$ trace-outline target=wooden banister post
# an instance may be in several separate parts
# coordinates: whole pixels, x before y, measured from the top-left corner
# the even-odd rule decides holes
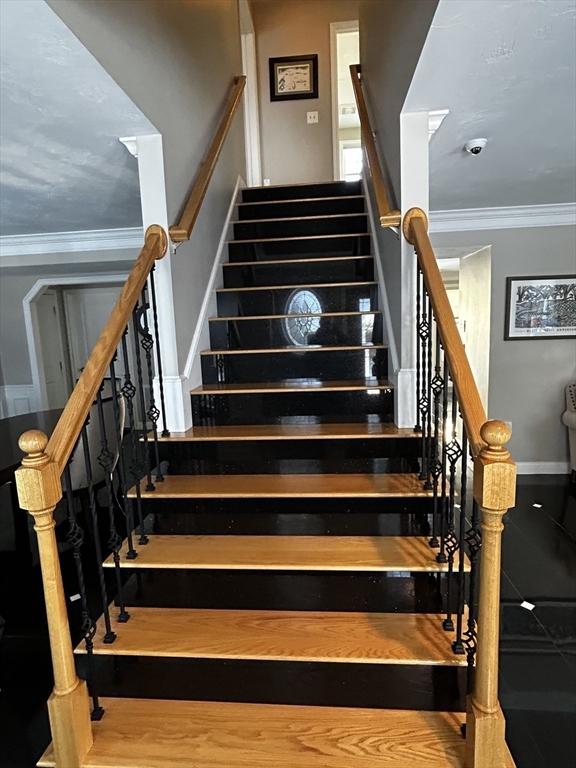
[[[474,481],[474,496],[481,509],[482,546],[481,551],[475,684],[473,692],[468,701],[466,740],[466,768],[502,768],[505,764],[505,723],[498,697],[498,669],[500,601],[502,517],[515,502],[516,468],[505,446],[511,436],[511,430],[503,421],[486,421],[479,432],[485,445],[475,462]]]
[[[79,768],[92,744],[92,734],[88,693],[86,683],[77,677],[75,667],[55,531],[54,510],[62,495],[60,476],[57,466],[45,452],[49,440],[42,431],[30,430],[20,437],[19,446],[26,455],[15,474],[20,506],[32,515],[37,536],[47,616],[54,677],[54,689],[48,701],[49,714],[56,765],[62,768]]]

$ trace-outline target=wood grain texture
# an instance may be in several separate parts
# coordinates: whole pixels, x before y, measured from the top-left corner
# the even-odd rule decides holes
[[[222,117],[204,158],[202,162],[178,223],[170,227],[170,237],[175,242],[181,242],[189,239],[194,225],[198,215],[218,159],[241,100],[246,81],[246,75],[241,75],[235,77],[225,105]]]
[[[421,439],[421,434],[409,428],[400,428],[391,423],[322,423],[297,425],[287,424],[275,425],[232,425],[199,427],[192,427],[185,432],[174,432],[165,437],[159,435],[158,440],[164,442],[227,441],[274,440],[372,439],[389,439],[408,438]]]
[[[459,731],[465,717],[459,713],[430,712],[233,703],[126,699],[103,699],[106,714],[102,721],[94,724],[95,743],[82,768],[463,768],[464,742]],[[52,768],[56,764],[49,748],[38,766]],[[504,768],[514,768],[511,760]]]
[[[442,629],[443,614],[376,613],[156,608],[130,607],[130,622],[121,625],[114,619],[111,626],[118,636],[112,645],[103,642],[103,627],[99,622],[94,640],[94,653],[99,655],[259,660],[274,661],[466,666],[466,656],[454,654],[450,647],[455,635]],[[79,654],[86,654],[83,641],[75,651]]]
[[[218,288],[217,292],[221,293],[230,292],[263,291],[267,291],[283,289],[328,288],[339,287],[337,288],[356,286],[376,285],[376,281],[355,281],[351,282],[329,283],[299,284],[292,284],[265,286],[256,286],[225,288]]]
[[[323,391],[327,392],[344,391],[353,391],[378,390],[392,391],[393,386],[388,380],[354,380],[332,381],[321,381],[317,379],[289,379],[281,382],[269,382],[202,385],[190,391],[190,395],[213,394],[233,394],[298,392],[302,393]]]
[[[367,158],[368,169],[372,180],[379,218],[382,226],[398,226],[401,221],[400,212],[392,209],[389,196],[380,161],[365,99],[360,79],[360,65],[350,65],[350,71],[361,127],[362,143]]]
[[[141,494],[144,499],[183,498],[373,498],[404,497],[432,498],[432,491],[426,490],[416,474],[404,473],[400,474],[288,474],[284,475],[264,474],[234,475],[167,475],[162,483],[157,483],[155,491],[142,490]],[[136,498],[136,491],[134,487],[127,493],[130,498]]]
[[[207,356],[214,355],[227,355],[260,354],[292,353],[313,352],[333,352],[352,351],[376,349],[387,349],[386,345],[378,343],[379,344],[349,345],[334,346],[326,345],[315,345],[311,344],[304,346],[293,346],[261,348],[221,349],[211,349],[201,351],[201,355]]]
[[[298,263],[302,264],[323,262],[326,263],[333,262],[366,260],[367,259],[373,259],[374,255],[349,256],[329,256],[283,259],[277,259],[240,262],[227,262],[222,265],[224,268],[229,267],[252,267],[271,264],[280,266],[286,264],[291,264]]]
[[[134,560],[126,560],[126,544],[120,550],[120,566],[129,568],[260,570],[381,572],[394,571],[425,572],[446,572],[449,564],[436,562],[436,551],[429,546],[426,538],[405,536],[370,537],[352,536],[291,536],[149,535],[149,542],[144,546],[134,545],[139,557]],[[111,554],[104,563],[104,567],[115,567]],[[465,557],[464,570],[470,571],[470,562]],[[458,568],[457,557],[454,568]]]

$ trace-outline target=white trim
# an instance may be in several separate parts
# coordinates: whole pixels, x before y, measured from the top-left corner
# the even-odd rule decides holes
[[[517,475],[555,475],[557,474],[562,475],[569,474],[570,472],[569,462],[517,462]]]
[[[135,158],[138,158],[139,151],[138,150],[138,144],[137,137],[133,136],[131,137],[120,137],[119,140],[126,148],[131,155]]]
[[[189,349],[184,370],[184,378],[188,381],[193,378],[195,364],[197,360],[200,341],[203,332],[207,332],[209,309],[215,298],[215,286],[220,270],[224,256],[227,252],[228,241],[231,239],[232,223],[234,219],[236,207],[241,188],[245,185],[244,180],[238,176],[224,223],[209,279],[207,284],[197,322]]]
[[[5,384],[0,387],[0,418],[6,418],[28,413],[33,412],[37,410],[36,401],[36,392],[33,384]]]
[[[435,134],[438,130],[449,113],[451,111],[448,109],[441,109],[437,110],[433,110],[428,112],[428,137],[430,142]]]
[[[0,237],[0,266],[5,267],[34,265],[46,263],[46,259],[32,258],[48,254],[56,254],[110,251],[116,251],[124,249],[140,249],[143,244],[143,229],[139,227],[127,228],[77,231],[4,236]],[[91,256],[75,258],[73,262],[92,261],[118,260],[118,256],[115,252],[107,256],[99,253],[97,258]],[[70,262],[69,258],[49,259],[49,263]],[[22,257],[32,257],[23,260]]]
[[[576,226],[576,202],[568,203],[543,205],[439,210],[430,212],[430,233],[519,228],[563,226]]]
[[[240,0],[241,11],[243,18],[248,20],[251,29],[241,32],[241,45],[243,69],[247,79],[244,92],[244,121],[247,182],[249,186],[262,186],[261,150],[257,66],[256,38],[249,3],[245,0]]]
[[[332,131],[333,173],[336,181],[341,179],[340,164],[339,132],[338,127],[339,122],[338,105],[338,82],[337,59],[337,35],[341,32],[350,32],[359,31],[359,19],[354,20],[330,23],[330,56],[331,78],[331,109]]]
[[[415,369],[402,368],[396,372],[393,380],[395,388],[395,394],[394,398],[395,406],[395,423],[397,427],[413,429],[416,423],[416,406],[415,402],[416,382],[416,373]],[[404,393],[404,396],[399,396],[399,393]]]
[[[22,301],[27,342],[32,378],[32,385],[36,410],[44,410],[48,408],[47,392],[45,387],[44,364],[41,351],[41,342],[38,329],[38,319],[34,300],[48,288],[56,286],[87,284],[93,285],[97,284],[116,283],[123,284],[127,278],[127,273],[114,272],[106,274],[81,274],[70,276],[52,276],[37,280]]]

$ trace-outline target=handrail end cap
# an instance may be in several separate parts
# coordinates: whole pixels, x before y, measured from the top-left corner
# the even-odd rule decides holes
[[[158,235],[160,238],[160,252],[156,259],[161,259],[166,254],[168,247],[168,238],[164,228],[157,224],[151,224],[146,230],[145,236],[145,240],[147,240],[149,236]]]
[[[427,230],[429,223],[427,214],[421,208],[415,207],[407,211],[402,221],[402,230],[404,237],[409,243],[413,245],[415,244],[415,240],[412,234],[411,226],[413,220],[419,218],[423,220]]]

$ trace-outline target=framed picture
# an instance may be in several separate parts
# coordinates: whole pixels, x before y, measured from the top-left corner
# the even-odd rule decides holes
[[[318,54],[273,58],[269,58],[270,94],[270,100],[274,101],[318,98]]]
[[[507,293],[506,304],[505,339],[564,338],[576,338],[576,275],[563,275],[559,276],[533,277],[507,277]]]

